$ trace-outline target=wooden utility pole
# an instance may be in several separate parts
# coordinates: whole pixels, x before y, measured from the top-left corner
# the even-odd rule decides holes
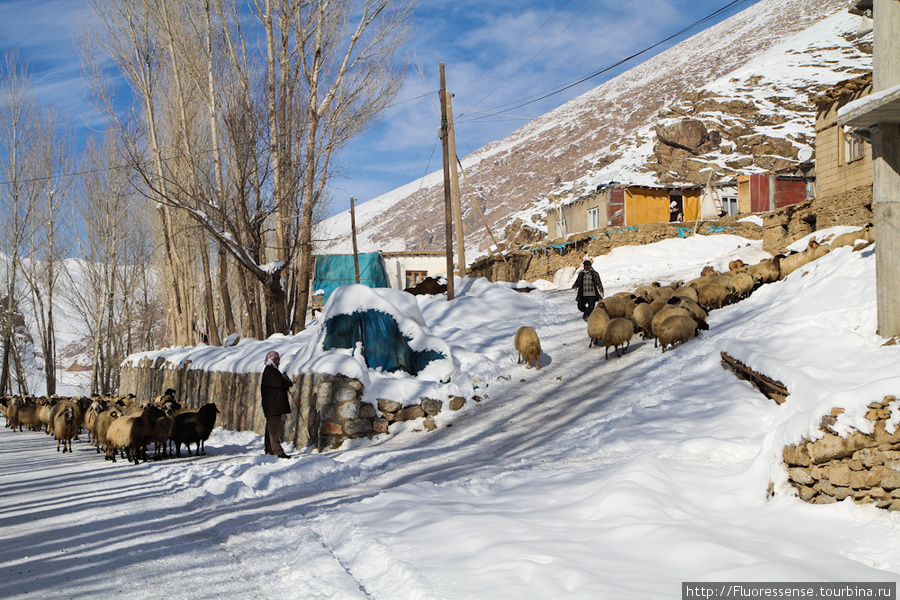
[[[896,0],[873,0],[874,37],[873,44],[873,99],[854,109],[839,112],[839,124],[868,129],[871,133],[873,156],[873,206],[876,246],[876,281],[878,332],[882,337],[889,338],[900,335],[900,3]]]
[[[466,264],[464,244],[464,233],[461,212],[461,197],[457,167],[457,158],[455,142],[455,133],[451,100],[454,95],[445,90],[448,122],[447,136],[448,140],[448,149],[450,160],[451,194],[451,199],[456,229],[458,265],[458,273],[460,277],[466,276]]]
[[[352,229],[352,244],[354,261],[355,271],[355,280],[358,285],[360,282],[360,273],[358,255],[357,237],[356,233],[355,216],[355,205],[354,207],[355,200],[351,196],[350,201],[351,231]]]
[[[444,189],[445,205],[447,284],[447,297],[448,301],[454,298],[453,240],[452,207],[449,144],[449,134],[447,96],[445,80],[445,68],[444,63],[439,63],[440,73],[441,130],[440,135],[442,140],[443,156]]]

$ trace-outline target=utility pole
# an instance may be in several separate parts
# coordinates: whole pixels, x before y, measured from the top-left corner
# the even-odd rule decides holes
[[[450,172],[448,108],[445,78],[445,67],[443,62],[439,63],[440,75],[441,128],[440,135],[442,140],[445,208],[447,281],[447,297],[448,301],[454,298],[453,240],[452,208]]]
[[[873,0],[874,39],[873,44],[873,89],[871,100],[848,111],[839,111],[838,124],[867,129],[871,132],[873,155],[873,206],[876,246],[876,283],[878,332],[881,337],[890,338],[900,335],[900,3],[896,0]]]
[[[466,264],[464,244],[464,233],[461,212],[461,198],[457,166],[457,158],[455,142],[455,133],[451,100],[454,95],[445,90],[448,122],[447,136],[448,140],[448,149],[450,160],[451,194],[452,205],[456,230],[458,265],[458,273],[460,277],[466,276]]]
[[[360,282],[360,273],[358,255],[357,238],[356,231],[354,198],[350,196],[350,214],[351,218],[352,244],[354,261],[355,271],[355,280],[358,285]]]

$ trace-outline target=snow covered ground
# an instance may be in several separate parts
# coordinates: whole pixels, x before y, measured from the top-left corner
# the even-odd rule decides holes
[[[826,506],[808,505],[791,495],[779,457],[783,445],[817,433],[818,418],[836,405],[846,408],[837,425],[863,427],[866,404],[900,391],[900,346],[885,346],[875,332],[874,251],[844,247],[754,293],[748,300],[712,313],[702,336],[666,354],[636,338],[625,357],[607,359],[589,344],[571,289],[519,293],[481,282],[453,303],[422,297],[419,308],[431,332],[449,343],[460,370],[453,386],[478,388],[483,400],[437,417],[438,430],[426,434],[419,424],[327,453],[298,450],[294,461],[264,457],[260,436],[217,429],[206,446],[210,455],[138,465],[105,463],[82,439],[72,455],[59,455],[45,435],[0,430],[0,592],[4,598],[159,598],[374,599],[679,598],[682,581],[897,581],[900,577],[900,515],[846,501]],[[667,281],[695,276],[705,263],[720,267],[737,257],[755,263],[763,254],[757,243],[722,234],[619,249],[594,261],[609,294],[654,280]],[[720,366],[721,350],[787,384],[791,397],[780,407]],[[544,349],[540,372],[517,365],[511,337],[522,323],[536,327]],[[766,497],[770,480],[777,495]]]

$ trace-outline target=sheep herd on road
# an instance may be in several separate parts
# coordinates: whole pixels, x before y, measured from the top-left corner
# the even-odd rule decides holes
[[[181,446],[185,445],[188,455],[192,455],[190,445],[196,443],[197,455],[205,454],[204,444],[214,427],[218,408],[211,402],[196,410],[185,410],[174,399],[175,391],[171,389],[151,402],[138,403],[133,396],[109,398],[99,396],[78,398],[19,396],[7,396],[0,398],[0,403],[7,427],[20,432],[26,429],[51,435],[57,440],[57,451],[72,452],[72,442],[84,430],[87,434],[87,440],[108,460],[115,462],[119,456],[137,464],[148,459],[147,447],[153,443],[155,460],[170,457],[173,446],[175,457],[181,457]]]
[[[834,237],[827,245],[812,239],[803,251],[779,254],[754,265],[746,265],[740,260],[731,261],[728,272],[719,272],[709,266],[704,268],[699,277],[686,282],[677,282],[664,286],[658,283],[640,286],[632,292],[620,292],[599,301],[586,320],[590,347],[603,346],[607,360],[609,347],[613,347],[617,358],[626,352],[634,335],[639,333],[644,340],[654,339],[654,347],[660,346],[662,352],[685,343],[697,335],[699,331],[708,329],[707,318],[709,311],[743,300],[762,285],[783,279],[793,271],[839,247],[852,245],[856,251],[872,244],[875,238],[872,224],[864,228]],[[526,348],[523,340],[528,340],[532,348],[536,346],[540,356],[540,344],[536,333],[531,327],[522,327],[517,331],[514,343],[522,361]]]

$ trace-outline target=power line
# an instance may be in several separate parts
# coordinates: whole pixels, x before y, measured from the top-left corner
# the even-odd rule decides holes
[[[515,110],[540,101],[572,88],[609,71],[635,58],[644,54],[702,24],[713,19],[734,6],[748,2],[750,0],[732,0],[728,4],[654,44],[645,48],[606,67],[569,83],[560,85],[548,91],[526,97],[524,101],[517,103],[509,103],[490,109],[491,113]],[[482,118],[476,117],[469,122],[479,120]]]
[[[460,92],[468,87],[492,70],[508,58],[536,33],[542,29],[552,20],[565,8],[570,4],[571,0],[568,0],[546,20],[540,26],[535,29],[524,38],[511,50],[491,66],[459,89]],[[491,94],[482,99],[483,100]]]
[[[574,18],[554,36],[539,50],[533,55],[514,72],[480,100],[473,105],[473,107],[478,105],[492,95],[505,84],[518,74],[545,50],[568,29],[571,25],[577,21],[595,4],[597,0],[591,0],[591,2]]]

